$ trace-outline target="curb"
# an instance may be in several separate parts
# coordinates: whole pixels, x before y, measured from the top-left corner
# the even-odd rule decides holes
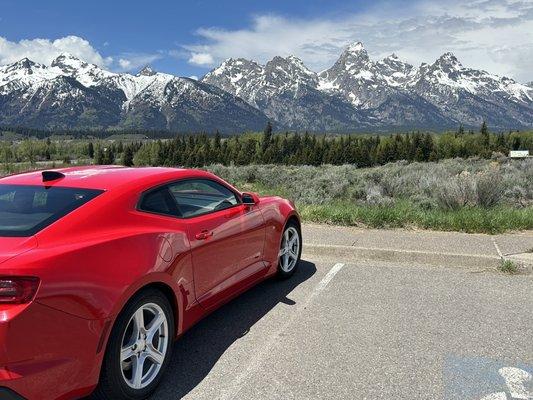
[[[515,254],[504,257],[510,260],[511,260],[519,265],[519,268],[526,272],[533,272],[533,253],[518,253],[520,254]]]
[[[303,256],[308,256],[332,258],[339,258],[346,261],[379,261],[405,263],[405,262],[427,264],[437,266],[472,268],[497,268],[501,261],[500,257],[488,255],[480,255],[449,253],[440,253],[420,251],[391,249],[371,248],[350,246],[334,245],[312,245],[304,245],[303,252]]]

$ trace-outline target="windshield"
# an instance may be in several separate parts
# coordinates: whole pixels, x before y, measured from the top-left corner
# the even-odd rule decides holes
[[[84,189],[61,187],[27,186],[19,185],[0,185],[0,236],[4,237],[23,236],[29,236],[33,235],[87,202],[103,192],[100,190]]]

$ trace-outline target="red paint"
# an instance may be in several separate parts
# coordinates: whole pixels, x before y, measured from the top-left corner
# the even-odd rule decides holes
[[[174,295],[178,336],[207,314],[245,290],[276,272],[282,229],[290,217],[299,218],[290,201],[275,197],[254,197],[256,204],[251,206],[240,204],[231,208],[188,219],[152,214],[137,210],[137,205],[142,193],[156,186],[186,178],[201,178],[215,180],[241,195],[236,189],[212,174],[203,171],[165,168],[86,167],[60,169],[65,178],[45,183],[49,186],[101,189],[105,192],[31,237],[0,238],[0,277],[19,276],[40,278],[40,285],[34,299],[26,304],[0,304],[0,387],[8,387],[29,400],[69,400],[89,394],[97,384],[103,355],[110,329],[117,315],[132,296],[146,285],[155,284],[168,286]],[[21,185],[43,185],[41,172],[33,172],[0,178],[0,184]]]

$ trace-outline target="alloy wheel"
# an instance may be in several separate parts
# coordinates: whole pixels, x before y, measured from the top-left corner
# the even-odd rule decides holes
[[[121,365],[122,376],[127,385],[134,389],[143,389],[150,385],[158,375],[163,365],[169,342],[169,328],[167,318],[162,308],[158,305],[154,303],[148,303],[140,307],[133,315],[128,324],[122,340],[120,361]]]
[[[281,270],[287,273],[291,272],[295,267],[298,262],[299,255],[300,251],[300,235],[297,229],[293,226],[289,226],[284,232],[282,240],[281,247],[279,253],[279,263]]]

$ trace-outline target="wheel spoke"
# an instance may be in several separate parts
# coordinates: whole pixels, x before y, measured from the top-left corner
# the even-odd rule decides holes
[[[149,344],[146,351],[146,356],[155,363],[159,365],[163,364],[164,360],[164,356],[160,351],[156,349],[153,345]]]
[[[283,256],[282,261],[283,259],[283,268],[287,269],[289,265],[289,257],[288,253],[285,253]]]
[[[159,313],[153,320],[147,328],[146,327],[147,333],[147,340],[150,344],[157,333],[158,333],[161,327],[165,321],[165,318],[163,314]]]
[[[127,346],[122,348],[121,351],[121,361],[124,361],[134,356],[135,354],[133,349],[134,347],[134,345],[129,345]]]
[[[142,308],[140,308],[140,309],[136,311],[133,317],[134,328],[136,328],[134,330],[137,335],[142,331],[145,329],[144,322],[144,312]]]
[[[284,255],[288,252],[288,248],[286,247],[282,247],[279,253],[279,257],[283,256]]]
[[[132,370],[132,378],[131,382],[132,382],[134,388],[138,389],[142,388],[142,384],[143,370],[144,364],[146,357],[143,355],[139,355],[141,356],[137,356],[133,359]]]
[[[295,260],[299,257],[297,255],[293,250],[289,250],[289,252],[288,253],[290,258],[294,260]]]

